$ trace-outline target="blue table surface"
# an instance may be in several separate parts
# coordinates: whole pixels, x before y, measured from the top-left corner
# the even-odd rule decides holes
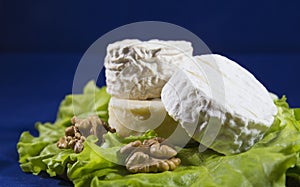
[[[23,173],[19,167],[16,146],[21,132],[28,130],[36,134],[34,127],[34,122],[39,121],[45,122],[48,121],[54,122],[58,106],[65,95],[71,93],[74,73],[82,55],[83,54],[60,54],[0,54],[0,127],[0,186],[67,186],[71,184],[56,178],[50,178],[46,175],[41,175],[35,176],[31,174]],[[300,81],[300,54],[224,54],[233,59],[253,73],[270,91],[275,93],[280,96],[285,94],[291,107],[300,107],[300,87],[298,82]],[[103,85],[105,80],[102,72],[98,85]]]

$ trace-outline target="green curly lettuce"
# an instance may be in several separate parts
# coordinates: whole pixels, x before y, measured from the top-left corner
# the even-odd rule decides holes
[[[285,186],[286,182],[286,175],[295,177],[299,175],[299,171],[298,164],[300,148],[300,136],[299,129],[300,125],[299,118],[296,117],[295,109],[289,109],[286,98],[275,101],[278,108],[278,114],[273,125],[263,139],[248,151],[240,154],[229,156],[221,155],[211,150],[199,154],[198,148],[185,148],[177,155],[182,161],[182,166],[175,170],[156,174],[134,174],[122,176],[116,175],[107,179],[95,176],[91,182],[91,186],[181,186],[246,186]],[[292,172],[288,170],[296,170]]]
[[[40,122],[36,123],[35,128],[38,130],[39,136],[37,137],[32,136],[28,131],[22,133],[17,146],[19,157],[20,166],[24,172],[31,172],[36,175],[43,171],[47,171],[52,176],[59,175],[63,173],[62,169],[56,169],[59,168],[65,168],[68,159],[66,155],[70,155],[70,151],[62,151],[61,149],[55,148],[54,144],[58,141],[60,137],[64,136],[64,128],[71,125],[71,119],[74,115],[79,116],[85,116],[95,114],[99,116],[102,120],[107,121],[108,119],[108,103],[110,99],[110,95],[106,93],[106,87],[100,88],[96,86],[94,81],[90,81],[84,88],[83,94],[67,95],[60,105],[58,112],[56,121],[53,124],[49,123],[41,124]],[[52,147],[51,151],[47,151],[51,147]],[[56,166],[60,164],[64,166]],[[55,164],[52,162],[58,162]]]
[[[37,123],[36,127],[39,133],[39,137],[34,137],[28,132],[23,132],[17,145],[20,165],[23,171],[38,174],[43,171],[48,173],[51,176],[62,175],[66,174],[69,180],[73,182],[75,186],[176,186],[221,186],[285,186],[287,176],[299,181],[300,179],[300,163],[299,159],[300,147],[300,109],[293,109],[289,108],[285,97],[274,101],[278,109],[278,113],[273,124],[262,140],[257,143],[249,150],[243,153],[229,156],[225,156],[208,149],[204,152],[200,153],[197,147],[189,148],[183,148],[177,155],[183,162],[176,170],[159,173],[150,173],[130,174],[121,163],[122,161],[118,154],[119,149],[131,141],[148,139],[157,136],[153,131],[149,131],[141,136],[134,136],[123,138],[115,133],[108,133],[104,136],[105,142],[100,148],[96,143],[97,139],[92,136],[88,137],[84,144],[84,148],[81,153],[75,154],[72,150],[64,149],[58,149],[56,145],[57,140],[64,134],[64,128],[70,124],[70,120],[74,115],[85,116],[92,114],[96,114],[104,120],[108,120],[108,113],[107,109],[110,96],[106,93],[105,88],[97,88],[92,81],[85,88],[83,94],[67,96],[60,106],[56,122],[53,124],[48,123],[44,124]]]

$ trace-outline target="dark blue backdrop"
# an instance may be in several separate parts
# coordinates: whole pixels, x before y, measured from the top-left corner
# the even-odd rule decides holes
[[[292,1],[274,0],[262,1],[258,0],[246,1],[233,0],[229,1],[147,1],[126,0],[120,1],[69,1],[47,0],[42,1],[34,0],[21,1],[13,0],[0,0],[0,133],[0,186],[47,186],[64,185],[63,181],[50,179],[40,176],[34,176],[22,173],[17,164],[17,155],[15,147],[21,132],[25,130],[33,131],[34,121],[53,121],[60,101],[66,94],[71,92],[73,77],[78,63],[83,53],[98,37],[111,30],[122,25],[138,21],[152,20],[169,22],[184,27],[199,36],[210,48],[214,53],[221,53],[232,58],[251,71],[270,90],[279,95],[286,94],[292,107],[300,106],[300,88],[299,84],[300,54],[300,24],[299,1]],[[103,78],[98,82],[103,85]]]
[[[134,0],[112,1],[90,1],[88,2],[67,0],[63,1],[53,0],[46,0],[42,1],[34,0],[21,1],[13,0],[0,0],[0,21],[1,25],[0,34],[0,51],[37,52],[77,52],[82,53],[97,38],[103,34],[119,26],[133,22],[139,21],[152,20],[164,21],[174,23],[186,28],[201,37],[211,48],[214,52],[233,53],[288,53],[300,51],[300,18],[299,9],[300,3],[296,0],[282,1],[284,0],[252,0],[240,1],[236,0],[216,1],[211,1],[207,0],[203,1],[138,1]]]

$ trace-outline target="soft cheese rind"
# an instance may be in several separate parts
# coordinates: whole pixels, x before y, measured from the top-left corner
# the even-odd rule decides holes
[[[234,154],[247,150],[257,142],[269,128],[273,122],[277,110],[268,92],[265,88],[253,75],[233,61],[225,57],[218,55],[204,55],[195,57],[196,62],[193,68],[188,68],[181,70],[174,74],[164,87],[162,91],[161,99],[169,115],[179,122],[189,135],[204,145],[224,154]]]
[[[109,120],[108,122],[110,126],[116,129],[116,132],[120,134],[120,136],[126,137],[132,135],[136,136],[141,135],[148,130],[152,129],[157,133],[159,137],[167,138],[170,143],[174,145],[178,145],[183,146],[188,143],[191,138],[187,134],[185,130],[175,121],[168,115],[160,99],[148,100],[130,100],[113,97],[110,100],[108,110],[109,108]]]
[[[161,94],[161,90],[165,83],[168,81],[172,74],[176,72],[178,64],[182,63],[184,58],[190,57],[192,55],[193,49],[190,42],[182,41],[166,41],[156,40],[142,41],[133,39],[131,40],[125,40],[116,42],[108,45],[104,64],[106,69],[105,73],[106,75],[107,92],[114,96],[121,98],[141,100],[155,98],[159,98]]]

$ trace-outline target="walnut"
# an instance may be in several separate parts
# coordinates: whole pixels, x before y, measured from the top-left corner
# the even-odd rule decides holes
[[[73,125],[75,125],[80,131],[82,135],[86,137],[90,135],[95,135],[99,140],[99,142],[97,143],[102,144],[103,142],[103,135],[107,133],[108,132],[112,132],[112,133],[116,132],[115,129],[111,128],[108,124],[101,120],[98,116],[94,115],[93,115],[84,119],[80,119],[74,116],[71,121]]]
[[[93,115],[88,117],[84,119],[80,119],[75,116],[71,119],[72,126],[67,127],[65,130],[65,136],[61,138],[60,139],[57,143],[57,146],[62,149],[66,149],[68,148],[73,149],[75,153],[78,153],[82,151],[84,147],[84,142],[87,136],[91,135],[95,135],[99,139],[98,143],[102,144],[103,140],[103,135],[109,131],[114,133],[116,129],[113,129],[110,127],[103,121],[97,116]]]
[[[142,143],[141,141],[135,141],[128,144],[120,149],[120,153],[126,156],[125,163],[126,167],[130,172],[135,173],[160,172],[177,169],[175,168],[180,164],[181,160],[174,157],[178,154],[174,149],[167,145],[161,145],[164,139],[158,138],[154,138],[152,139],[146,140]]]
[[[73,149],[75,153],[78,153],[82,151],[84,147],[83,142],[85,141],[85,137],[81,135],[81,134],[78,128],[74,125],[70,126],[65,129],[65,136],[61,138],[60,139],[57,143],[57,147],[63,149]]]

